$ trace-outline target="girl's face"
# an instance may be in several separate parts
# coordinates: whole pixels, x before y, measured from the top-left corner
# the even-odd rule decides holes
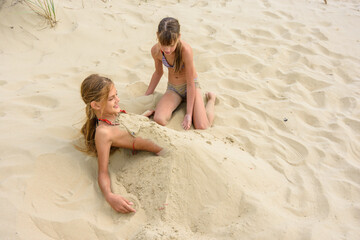
[[[120,109],[118,104],[119,102],[119,100],[115,86],[112,86],[109,93],[108,97],[106,100],[105,108],[103,112],[105,114],[116,114],[120,112]]]
[[[169,55],[170,55],[175,51],[177,44],[179,40],[175,41],[173,44],[166,46],[162,45],[159,43],[160,44],[160,48],[163,53],[164,51],[164,54]]]

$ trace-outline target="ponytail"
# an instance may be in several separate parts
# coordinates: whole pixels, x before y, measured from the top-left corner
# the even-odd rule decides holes
[[[95,134],[97,123],[97,118],[92,109],[90,105],[91,104],[87,104],[85,112],[86,112],[86,121],[82,128],[81,129],[81,133],[82,133],[84,137],[85,149],[83,149],[83,151],[89,154],[97,154],[95,143]]]
[[[90,105],[92,101],[100,102],[107,98],[111,88],[113,86],[113,82],[109,79],[105,77],[102,77],[96,74],[92,74],[85,79],[82,83],[81,88],[81,95],[83,100],[86,105],[85,112],[86,116],[86,120],[80,131],[84,137],[84,142],[85,146],[83,147],[76,146],[78,150],[79,150],[92,155],[97,155],[97,152],[95,142],[95,135],[96,129],[98,122],[97,118],[93,110]],[[112,153],[114,148],[112,148],[111,151]]]

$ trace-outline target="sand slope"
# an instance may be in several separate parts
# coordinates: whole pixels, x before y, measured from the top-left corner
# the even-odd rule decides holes
[[[360,4],[354,0],[330,0],[326,6],[321,0],[297,1],[246,0],[238,1],[219,0],[215,1],[55,1],[59,22],[54,29],[49,28],[43,20],[17,1],[0,1],[0,239],[272,239],[360,239],[360,107],[360,27]],[[114,212],[105,201],[97,184],[97,164],[95,158],[84,155],[73,147],[84,116],[84,108],[79,91],[81,81],[92,72],[112,77],[117,86],[123,109],[137,114],[155,106],[166,87],[166,72],[153,96],[143,97],[153,70],[150,48],[156,41],[155,31],[158,23],[165,15],[178,18],[182,28],[182,38],[193,46],[195,64],[203,91],[214,91],[218,97],[214,127],[204,131],[183,131],[180,125],[185,111],[184,104],[178,109],[167,127],[162,127],[144,118],[136,118],[136,122],[147,124],[151,130],[149,137],[172,150],[163,158],[142,152],[132,156],[129,150],[121,150],[111,157],[110,169],[113,191],[122,194],[136,203],[137,214],[124,215]]]

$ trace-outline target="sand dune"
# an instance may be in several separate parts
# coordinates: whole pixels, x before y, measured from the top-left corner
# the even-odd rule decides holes
[[[240,239],[360,239],[359,203],[360,193],[360,30],[357,26],[360,19],[360,4],[354,0],[315,1],[229,0],[205,1],[55,1],[59,23],[51,29],[46,22],[18,1],[0,0],[0,170],[0,239]],[[214,126],[206,131],[193,130],[185,131],[180,126],[185,110],[185,103],[178,107],[168,127],[161,127],[145,117],[136,117],[135,124],[146,126],[148,136],[169,149],[168,155],[161,157],[142,152],[133,156],[129,150],[120,150],[111,156],[110,171],[113,191],[125,196],[135,203],[136,213],[125,215],[117,213],[106,203],[97,184],[97,160],[78,151],[74,147],[84,116],[84,109],[79,90],[81,81],[93,72],[108,76],[116,83],[122,107],[135,115],[154,107],[166,88],[166,72],[153,95],[143,96],[154,70],[149,48],[156,42],[156,25],[165,16],[178,17],[182,30],[182,38],[193,47],[195,64],[203,91],[213,91],[218,95]]]

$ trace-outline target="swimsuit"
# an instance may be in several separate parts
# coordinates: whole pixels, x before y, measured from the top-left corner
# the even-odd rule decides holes
[[[187,83],[182,84],[178,85],[174,85],[168,82],[167,91],[172,91],[178,94],[183,100],[186,99],[187,93]],[[200,88],[200,85],[196,77],[194,80],[196,89],[197,88]]]
[[[167,90],[173,91],[174,92],[178,94],[182,99],[186,99],[187,87],[187,83],[182,84],[178,85],[175,85],[168,82]],[[163,51],[161,51],[162,55],[162,62],[165,67],[170,68],[174,68],[174,66],[170,65],[167,60]],[[200,88],[200,85],[196,77],[194,80],[196,89],[197,88]],[[184,68],[184,64],[182,67]]]
[[[164,65],[165,66],[168,68],[174,68],[174,66],[173,66],[168,63],[163,51],[161,51],[162,53],[162,62]]]

